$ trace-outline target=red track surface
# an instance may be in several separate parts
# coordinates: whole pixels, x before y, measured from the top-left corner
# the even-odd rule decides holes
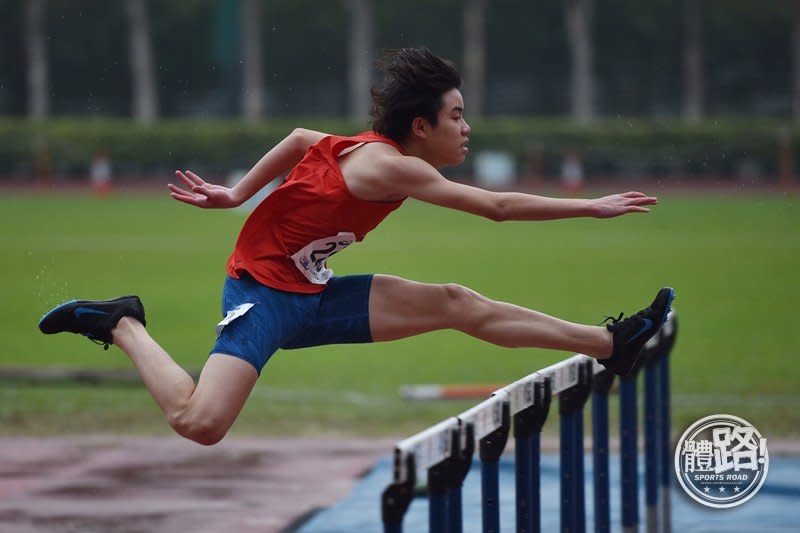
[[[227,439],[215,446],[207,448],[179,438],[160,438],[109,436],[56,438],[1,438],[0,446],[0,531],[7,533],[49,532],[231,532],[266,532],[291,531],[293,524],[316,509],[326,507],[344,496],[378,458],[391,452],[394,441],[308,439]]]

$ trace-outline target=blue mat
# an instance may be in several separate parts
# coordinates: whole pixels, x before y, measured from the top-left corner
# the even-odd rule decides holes
[[[709,532],[756,531],[800,531],[800,457],[772,457],[766,482],[757,495],[739,507],[728,509],[713,509],[704,507],[690,499],[672,478],[672,522],[674,531]],[[388,457],[379,461],[346,498],[335,505],[315,515],[298,529],[302,533],[382,532],[380,512],[380,495],[391,479],[392,465]],[[542,509],[542,531],[559,531],[559,459],[557,454],[542,455],[541,467]],[[480,468],[476,460],[464,486],[462,496],[465,533],[481,531]],[[513,457],[506,455],[500,462],[500,499],[501,529],[508,532],[515,531],[514,472]],[[426,498],[417,498],[412,503],[403,522],[405,532],[428,531],[428,507]],[[619,480],[619,456],[612,456],[610,464],[612,531],[621,531]],[[592,529],[593,519],[591,473],[592,458],[587,454],[584,462],[586,470],[586,503],[587,529]],[[644,481],[642,476],[640,483],[639,517],[640,529],[645,530]],[[644,468],[641,457],[640,470]]]

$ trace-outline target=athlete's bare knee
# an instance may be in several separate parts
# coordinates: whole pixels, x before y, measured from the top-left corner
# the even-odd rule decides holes
[[[198,413],[196,409],[192,409],[188,406],[173,413],[168,416],[168,421],[171,427],[180,435],[197,443],[208,446],[213,445],[221,441],[227,432],[228,426],[221,420],[210,413]]]
[[[454,323],[451,327],[462,330],[475,321],[480,319],[485,313],[485,304],[491,300],[473,290],[461,285],[451,283],[442,286],[446,296],[446,315],[454,318]]]
[[[468,303],[472,300],[483,298],[478,293],[462,285],[454,283],[443,284],[442,287],[449,302],[458,305],[463,305]]]

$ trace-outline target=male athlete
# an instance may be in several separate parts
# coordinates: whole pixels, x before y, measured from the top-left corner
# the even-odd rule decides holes
[[[275,146],[232,188],[208,183],[190,171],[175,173],[183,186],[168,184],[172,199],[202,208],[231,208],[243,203],[274,178],[290,170],[285,182],[256,207],[244,224],[228,263],[222,298],[223,319],[217,326],[218,337],[197,383],[147,334],[143,305],[135,295],[107,301],[71,301],[54,308],[38,324],[43,333],[76,332],[106,345],[115,344],[132,359],[146,386],[177,433],[201,444],[212,445],[224,436],[237,417],[267,360],[276,350],[328,344],[390,341],[440,329],[455,329],[488,342],[509,347],[537,347],[589,354],[620,376],[632,372],[643,344],[657,332],[668,314],[675,291],[662,288],[651,305],[627,319],[615,319],[605,327],[575,324],[515,305],[494,301],[458,284],[425,284],[387,275],[334,276],[326,261],[331,255],[360,240],[408,197],[495,220],[544,220],[575,217],[605,218],[644,211],[658,199],[634,191],[595,199],[555,199],[513,192],[492,192],[446,180],[437,169],[462,163],[467,155],[470,128],[464,118],[464,102],[459,90],[461,79],[453,64],[424,49],[403,49],[389,53],[380,66],[386,78],[373,91],[372,130],[349,138],[298,128]]]

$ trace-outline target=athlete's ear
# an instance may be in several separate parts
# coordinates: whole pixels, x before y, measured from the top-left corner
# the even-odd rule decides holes
[[[430,130],[430,123],[425,119],[421,117],[417,117],[412,120],[411,127],[411,134],[415,137],[421,139],[426,139]]]

